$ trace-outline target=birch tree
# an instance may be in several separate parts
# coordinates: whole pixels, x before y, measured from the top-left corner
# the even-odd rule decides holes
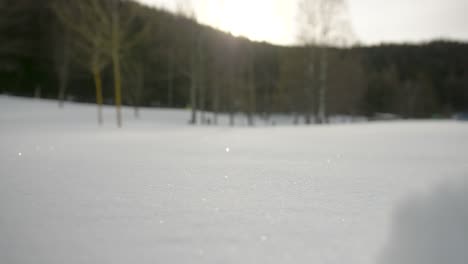
[[[130,56],[130,52],[134,46],[143,41],[147,34],[151,28],[151,24],[142,22],[137,29],[135,23],[138,17],[136,10],[136,3],[129,0],[110,0],[110,4],[109,8],[111,12],[110,18],[111,24],[110,48],[106,50],[110,50],[110,56],[112,61],[114,81],[114,93],[116,109],[117,124],[118,128],[122,126],[122,116],[121,112],[122,102],[122,68],[121,70],[122,61]],[[101,15],[105,16],[105,12]]]
[[[103,101],[101,72],[109,63],[109,59],[105,51],[108,46],[108,41],[110,37],[109,26],[110,21],[105,14],[105,9],[100,0],[85,0],[65,2],[66,1],[55,0],[52,5],[54,13],[67,30],[73,33],[72,42],[74,46],[75,54],[74,58],[77,62],[88,70],[93,76],[96,93],[96,103],[98,107],[97,116],[99,125],[103,123],[102,109]]]
[[[256,93],[255,70],[255,55],[254,48],[250,46],[247,47],[248,53],[247,51],[246,66],[246,82],[247,94],[246,98],[247,116],[248,126],[254,126],[254,116],[256,112]]]
[[[197,64],[198,57],[195,51],[199,51],[197,46],[200,42],[197,39],[198,32],[197,34],[195,27],[193,27],[191,33],[191,42],[194,44],[190,53],[190,67],[189,71],[190,85],[190,97],[191,117],[189,123],[192,124],[197,124],[197,104],[198,100],[197,100],[199,92],[198,91],[198,85],[199,81],[198,80],[197,68],[198,62]]]
[[[311,65],[305,70],[307,74],[311,74],[319,78],[319,82],[317,96],[318,111],[316,119],[316,123],[328,123],[328,118],[326,101],[328,86],[328,73],[329,69],[328,56],[328,52],[329,46],[342,46],[350,43],[354,40],[347,12],[347,8],[345,0],[301,0],[299,7],[299,21],[300,25],[299,38],[300,42],[306,46],[310,47]],[[314,49],[316,46],[318,53],[318,65],[314,67]],[[314,89],[312,86],[308,89]]]
[[[201,111],[201,123],[205,121],[204,107],[205,101],[205,91],[204,86],[205,84],[203,76],[204,72],[203,63],[205,59],[205,55],[203,50],[204,36],[203,31],[200,26],[196,22],[197,20],[194,8],[191,0],[177,0],[176,4],[177,12],[178,14],[195,22],[190,24],[190,43],[189,70],[184,73],[189,78],[190,82],[189,93],[191,113],[189,123],[192,124],[197,124],[198,120],[198,111]]]
[[[101,110],[102,100],[102,86],[100,73],[105,66],[110,62],[112,62],[113,75],[114,79],[114,99],[116,108],[117,126],[122,127],[122,116],[121,112],[122,100],[122,76],[121,61],[130,50],[143,39],[150,27],[144,25],[136,30],[134,23],[137,17],[135,10],[135,3],[132,1],[116,0],[84,0],[67,2],[56,0],[54,7],[55,12],[64,25],[76,33],[77,37],[74,41],[78,47],[79,50],[86,53],[89,61],[89,67],[94,76],[96,88],[96,94],[99,111],[98,119],[102,122]]]

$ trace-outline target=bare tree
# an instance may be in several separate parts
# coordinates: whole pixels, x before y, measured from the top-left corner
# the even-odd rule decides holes
[[[255,70],[255,53],[253,47],[249,46],[248,48],[247,61],[246,85],[247,87],[247,114],[248,126],[254,126],[254,116],[256,112],[256,93]]]
[[[196,62],[197,66],[196,68],[197,80],[198,95],[199,101],[198,100],[200,115],[200,120],[201,124],[206,124],[206,117],[205,113],[206,107],[206,90],[205,65],[205,53],[203,45],[204,41],[204,34],[199,29],[198,33],[196,46],[197,46]]]
[[[195,72],[196,67],[195,56],[192,56],[190,64],[191,65],[190,80],[190,97],[191,117],[189,123],[192,124],[196,124],[197,122],[197,79],[196,70]]]
[[[122,119],[121,108],[122,102],[121,87],[122,83],[121,78],[120,52],[121,46],[121,36],[120,13],[120,1],[111,1],[111,29],[112,27],[111,36],[111,55],[113,68],[114,82],[114,91],[116,111],[117,122],[117,126],[120,127],[122,126]]]
[[[65,26],[69,28],[77,34],[76,42],[80,51],[84,51],[88,56],[91,70],[95,78],[98,106],[102,105],[102,87],[100,73],[103,67],[107,65],[109,58],[112,63],[114,80],[114,92],[116,109],[117,123],[118,128],[122,126],[122,116],[121,112],[122,98],[122,88],[121,61],[132,48],[142,40],[150,26],[144,26],[139,30],[135,30],[134,26],[134,22],[137,16],[135,9],[136,4],[132,1],[118,0],[83,0],[64,3],[64,1],[56,0],[54,11]],[[99,109],[99,119],[102,119]]]
[[[318,72],[319,85],[318,90],[318,115],[316,120],[319,124],[328,122],[326,100],[328,87],[328,52],[329,46],[340,46],[348,44],[354,40],[350,23],[348,19],[347,8],[345,0],[301,0],[299,7],[299,20],[300,26],[299,39],[302,43],[311,48],[311,64],[306,71],[310,74],[313,71]],[[314,47],[318,51],[319,61],[318,67],[314,67]]]
[[[191,111],[189,122],[189,124],[195,125],[198,121],[198,98],[200,94],[198,90],[199,80],[199,72],[200,72],[198,68],[199,64],[199,50],[200,50],[199,46],[201,43],[200,35],[200,30],[196,23],[190,23],[189,35],[190,49],[186,54],[187,62],[185,66],[182,70],[183,75],[189,80],[189,103]],[[175,4],[176,4],[176,13],[180,16],[190,20],[196,21],[196,18],[193,6],[191,0],[177,0]]]
[[[205,113],[206,101],[206,95],[207,91],[206,87],[207,83],[205,76],[206,72],[205,65],[206,55],[204,49],[205,39],[206,37],[202,27],[196,23],[197,19],[193,5],[191,0],[177,0],[176,4],[177,12],[180,15],[194,21],[195,23],[191,23],[190,34],[190,40],[191,44],[189,70],[186,74],[190,80],[190,90],[189,94],[190,100],[191,116],[189,122],[191,124],[197,124],[198,120],[198,111],[200,111],[200,123],[206,123]]]
[[[138,17],[136,3],[130,0],[110,0],[111,20],[111,28],[110,49],[110,56],[112,60],[114,83],[114,93],[116,110],[117,124],[118,128],[122,126],[122,116],[121,112],[122,102],[122,65],[126,59],[130,59],[132,49],[144,39],[151,28],[151,24],[147,23],[143,23],[136,31],[135,27],[135,23]],[[142,70],[137,70],[137,74],[143,75]],[[139,69],[138,63],[136,69]]]
[[[213,124],[216,125],[218,124],[218,116],[220,104],[220,95],[221,77],[217,74],[221,74],[219,69],[218,68],[218,73],[214,71],[217,69],[213,69],[213,72],[211,80],[212,80],[211,85],[212,106],[213,118]],[[219,65],[216,62],[215,65]]]
[[[110,7],[111,13],[110,17],[111,25],[110,50],[110,56],[112,60],[114,83],[114,94],[116,110],[117,124],[118,128],[122,126],[122,115],[121,111],[122,103],[122,68],[121,70],[122,59],[132,48],[132,47],[140,42],[149,28],[149,26],[144,27],[139,31],[136,32],[131,28],[136,17],[135,7],[133,2],[128,0],[110,0]],[[124,17],[121,14],[123,8],[127,12]],[[103,16],[106,16],[103,11]]]
[[[57,17],[67,29],[74,33],[72,42],[75,46],[76,53],[74,57],[79,63],[89,70],[93,77],[95,85],[96,95],[96,101],[98,108],[98,123],[103,124],[102,109],[103,100],[102,89],[102,83],[101,72],[105,66],[109,64],[109,58],[105,53],[110,35],[109,28],[109,18],[104,15],[105,9],[101,4],[102,2],[98,0],[84,0],[68,2],[57,0],[52,3],[53,11]]]
[[[129,60],[125,60],[125,62],[122,66],[122,71],[126,81],[122,83],[124,83],[126,88],[127,96],[133,106],[134,110],[134,116],[137,120],[140,116],[139,106],[140,106],[143,94],[145,79],[145,73],[143,64],[141,60],[135,60],[133,61]]]
[[[190,71],[189,75],[190,81],[190,97],[191,117],[189,123],[192,124],[197,124],[198,117],[197,112],[199,109],[202,113],[201,122],[204,122],[204,113],[202,108],[204,107],[205,94],[202,85],[204,85],[203,75],[204,73],[203,64],[204,58],[204,54],[202,45],[204,40],[204,35],[199,25],[195,23],[191,23],[191,35],[190,39],[192,48],[190,51]],[[184,3],[189,6],[185,6],[185,16],[196,21],[195,15],[191,5],[191,1],[184,1]]]
[[[190,24],[190,30],[188,39],[189,43],[190,41],[189,50],[185,49],[180,52],[184,54],[183,64],[179,66],[179,71],[184,77],[188,79],[188,89],[189,105],[191,113],[190,115],[189,124],[195,125],[198,121],[198,98],[199,94],[198,90],[198,82],[199,74],[198,65],[199,57],[197,54],[199,41],[198,40],[198,30],[194,24]]]
[[[239,72],[237,63],[235,55],[236,49],[234,43],[232,43],[228,51],[229,52],[228,56],[227,82],[228,80],[227,87],[227,104],[229,116],[229,125],[234,127],[235,123],[235,115],[237,102],[238,102],[236,93],[238,78],[238,72]]]
[[[167,91],[167,105],[170,107],[174,107],[174,102],[173,97],[174,99],[174,75],[175,61],[174,63],[175,57],[174,52],[172,49],[167,52],[167,86],[168,84]]]

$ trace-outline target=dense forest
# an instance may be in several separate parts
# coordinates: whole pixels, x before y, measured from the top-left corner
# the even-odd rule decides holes
[[[468,44],[446,41],[416,44],[388,44],[368,47],[356,46],[343,48],[311,46],[287,47],[249,41],[198,23],[189,16],[152,8],[133,2],[118,2],[117,13],[105,14],[112,9],[106,1],[82,0],[99,4],[110,9],[96,7],[90,11],[76,1],[44,0],[0,0],[0,93],[14,95],[57,99],[61,107],[65,101],[96,102],[100,105],[119,103],[134,106],[136,116],[140,106],[192,108],[191,123],[216,123],[218,113],[227,113],[233,117],[235,113],[245,113],[251,124],[253,115],[268,116],[273,113],[293,114],[296,122],[315,123],[319,105],[317,92],[321,82],[326,82],[326,116],[338,114],[374,117],[382,113],[387,113],[404,118],[424,118],[450,115],[457,112],[468,111]],[[326,80],[319,69],[318,54],[322,49],[327,49],[328,60]],[[118,14],[118,28],[113,24]]]

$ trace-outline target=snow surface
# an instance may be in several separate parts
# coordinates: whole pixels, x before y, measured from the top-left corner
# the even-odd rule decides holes
[[[335,263],[466,263],[468,248],[468,124],[454,121],[419,121],[370,123],[304,127],[284,126],[247,128],[209,127],[192,127],[187,125],[188,111],[142,109],[142,120],[133,120],[131,109],[124,109],[124,129],[115,129],[113,108],[105,108],[105,126],[98,127],[95,120],[96,109],[93,105],[69,104],[59,111],[56,102],[0,96],[0,262],[45,264],[82,263]]]

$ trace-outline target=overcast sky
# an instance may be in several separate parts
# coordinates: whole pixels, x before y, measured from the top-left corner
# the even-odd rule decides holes
[[[348,0],[349,13],[354,30],[361,43],[372,44],[383,42],[407,42],[424,41],[441,38],[447,38],[459,40],[468,40],[468,0]],[[294,44],[297,39],[297,0],[192,0],[195,11],[199,22],[211,25],[234,34],[245,36],[253,40],[267,41],[277,44]],[[174,9],[176,0],[138,0],[153,5],[164,6],[170,9]]]

